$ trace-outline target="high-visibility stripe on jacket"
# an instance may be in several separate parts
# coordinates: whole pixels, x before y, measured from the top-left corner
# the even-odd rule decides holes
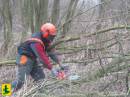
[[[26,41],[37,42],[39,42],[44,48],[45,50],[45,46],[43,42],[41,42],[43,41],[37,38],[30,38]]]
[[[34,44],[30,44],[30,46],[33,51],[35,55],[35,56],[39,58],[41,63],[46,65],[47,68],[50,69],[52,68],[51,64],[47,55],[46,56],[45,46],[42,40],[41,40],[37,38],[30,38],[26,41],[32,42]]]

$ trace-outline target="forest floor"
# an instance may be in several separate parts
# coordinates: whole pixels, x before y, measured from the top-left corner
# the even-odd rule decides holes
[[[91,80],[94,79],[90,77],[94,71],[93,72],[88,70],[90,70],[90,67],[92,71],[92,67],[88,66],[84,66],[82,67],[80,66],[79,70],[73,71],[70,72],[76,72],[80,77],[80,79],[71,81],[72,80],[66,79],[62,80],[58,80],[50,77],[51,74],[50,74],[48,70],[45,70],[46,75],[47,75],[45,79],[42,83],[34,85],[34,84],[31,78],[30,77],[26,80],[25,84],[22,89],[17,92],[15,97],[53,97],[130,97],[128,96],[124,96],[126,95],[126,91],[124,82],[125,76],[125,72],[123,71],[119,73],[118,74],[118,81],[117,79],[117,75],[115,74],[114,73],[95,80]],[[2,84],[4,82],[12,82],[15,78],[15,72],[16,66],[7,67],[5,66],[1,66],[0,69],[0,84]],[[81,69],[85,68],[84,69],[84,70]]]

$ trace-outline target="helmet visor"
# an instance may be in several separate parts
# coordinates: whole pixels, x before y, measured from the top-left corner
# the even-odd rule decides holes
[[[50,41],[53,41],[56,35],[49,35],[48,38]]]

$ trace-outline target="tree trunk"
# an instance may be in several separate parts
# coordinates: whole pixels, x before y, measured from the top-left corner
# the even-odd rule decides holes
[[[12,32],[12,16],[11,12],[10,1],[8,0],[2,0],[2,6],[3,4],[2,9],[2,11],[1,9],[4,23],[3,26],[4,24],[4,40],[1,50],[2,48],[2,53],[0,53],[4,56],[5,56],[8,50],[9,43],[11,42]]]
[[[58,21],[59,17],[60,5],[60,0],[54,0],[53,7],[52,8],[51,21],[52,23],[56,25]]]
[[[69,4],[67,12],[67,17],[66,15],[65,21],[68,21],[69,20],[73,17],[76,10],[77,5],[79,0],[71,0]],[[69,30],[71,26],[71,22],[72,20],[66,23],[66,22],[63,24],[63,31],[62,36],[64,37]]]

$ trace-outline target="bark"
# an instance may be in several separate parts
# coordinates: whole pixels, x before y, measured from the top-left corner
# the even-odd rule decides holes
[[[59,13],[60,9],[60,0],[54,0],[53,5],[51,17],[51,22],[56,25],[58,23],[59,15],[60,11]]]
[[[69,6],[68,5],[67,15],[65,19],[65,21],[67,21],[71,19],[73,17],[76,10],[77,5],[79,0],[71,0]],[[73,21],[70,21],[63,24],[63,30],[62,37],[64,37],[69,30],[71,26],[71,22]]]
[[[3,35],[4,39],[3,46],[2,45],[1,52],[1,53],[4,57],[8,51],[8,47],[10,42],[11,42],[12,32],[12,16],[10,2],[9,0],[2,0],[2,4],[3,4],[2,8],[4,8],[0,11],[2,11],[2,13],[4,24],[3,23],[4,27],[4,37]]]
[[[42,24],[47,22],[48,20],[48,0],[39,0],[39,2],[35,0],[33,1],[35,1],[34,4],[34,9],[35,13],[34,11],[35,15],[34,13],[35,17],[35,22],[34,27],[35,25],[34,29],[36,29],[33,31],[37,32],[40,31],[40,27]]]
[[[105,33],[112,30],[125,29],[130,29],[130,26],[120,25],[122,26],[117,26],[105,29],[100,30],[96,32],[86,35],[83,36],[85,37],[90,37],[94,35]]]

